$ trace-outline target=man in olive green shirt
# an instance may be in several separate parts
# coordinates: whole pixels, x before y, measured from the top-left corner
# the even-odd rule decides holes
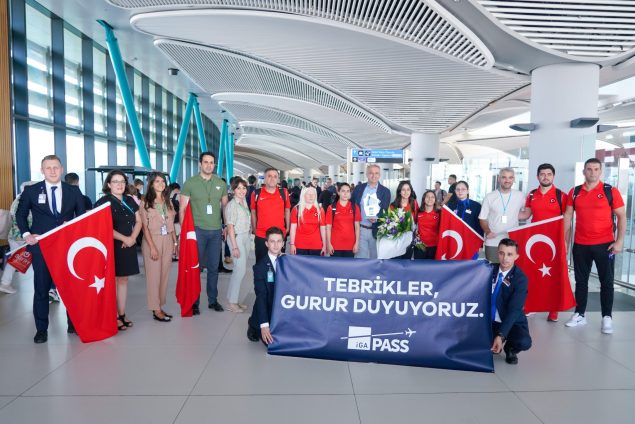
[[[212,152],[202,152],[199,158],[200,168],[199,174],[188,179],[181,188],[179,218],[182,223],[187,206],[190,202],[195,228],[200,261],[207,267],[207,286],[208,308],[220,312],[224,310],[217,300],[218,292],[218,267],[221,254],[222,236],[222,227],[221,218],[224,208],[228,201],[227,186],[224,180],[213,174],[216,157]],[[193,306],[193,315],[200,315],[199,304],[200,300],[197,300]]]

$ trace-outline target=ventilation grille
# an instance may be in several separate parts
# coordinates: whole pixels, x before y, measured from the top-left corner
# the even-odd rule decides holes
[[[126,8],[153,8],[181,6],[233,7],[294,14],[336,21],[401,39],[461,60],[476,66],[490,68],[493,64],[493,57],[469,30],[455,20],[434,1],[411,0],[196,0],[108,0],[111,4]]]
[[[589,59],[606,59],[621,55],[635,48],[635,2],[622,0],[601,0],[585,1],[563,0],[526,0],[522,1],[500,0],[477,0],[485,9],[509,29],[538,44],[571,56]]]
[[[352,116],[380,128],[386,132],[390,132],[390,127],[386,124],[352,103],[338,97],[324,89],[287,72],[239,55],[211,48],[195,48],[183,43],[179,43],[162,40],[158,40],[155,45],[178,64],[188,64],[184,69],[194,81],[206,91],[210,93],[216,93],[221,91],[242,92],[282,96],[317,104]]]

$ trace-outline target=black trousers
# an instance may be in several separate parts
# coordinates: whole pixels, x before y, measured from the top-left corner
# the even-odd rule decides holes
[[[435,258],[437,246],[430,246],[426,247],[423,251],[419,249],[415,248],[414,251],[414,259],[429,259],[434,260]]]
[[[335,257],[341,257],[354,258],[354,254],[352,250],[335,250],[333,254],[330,256]]]
[[[601,286],[600,291],[601,311],[603,316],[612,316],[612,310],[614,294],[614,255],[607,250],[610,243],[602,243],[604,244],[589,245],[574,244],[572,252],[576,285],[575,287],[576,309],[575,311],[583,316],[586,310],[588,294],[588,282],[593,262],[595,262]]]
[[[530,349],[532,345],[532,340],[529,331],[528,327],[523,325],[513,325],[507,336],[506,341],[507,348],[511,350],[514,353],[516,353]],[[501,323],[494,321],[492,324],[493,334],[496,335],[500,328]]]
[[[267,247],[265,243],[267,239],[260,237],[256,236],[255,239],[255,249],[256,263],[262,258],[266,256],[268,251]]]
[[[38,244],[28,247],[28,251],[32,254],[32,262],[34,277],[34,285],[33,314],[37,331],[47,331],[49,323],[49,300],[48,293],[50,288],[54,288],[53,281]],[[72,325],[70,318],[67,312],[67,319],[68,325]]]
[[[302,249],[296,248],[296,254],[299,255],[318,256],[320,256],[321,252],[321,250],[319,249]]]

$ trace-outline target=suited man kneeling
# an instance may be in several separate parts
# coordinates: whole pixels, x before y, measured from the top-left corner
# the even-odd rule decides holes
[[[250,341],[256,342],[260,339],[267,345],[274,342],[269,327],[272,312],[275,283],[275,276],[277,264],[277,260],[281,253],[284,242],[284,238],[282,230],[277,227],[271,227],[267,229],[265,236],[265,244],[268,250],[266,255],[261,258],[253,267],[254,283],[256,298],[251,317],[249,318],[247,336]]]
[[[512,239],[506,238],[501,240],[498,246],[498,254],[499,264],[494,265],[492,277],[492,325],[494,340],[491,349],[492,353],[499,353],[504,349],[506,356],[505,361],[509,364],[518,364],[517,354],[530,348],[532,343],[526,317],[523,311],[528,289],[528,281],[521,269],[514,265],[519,256],[518,251],[518,244]]]

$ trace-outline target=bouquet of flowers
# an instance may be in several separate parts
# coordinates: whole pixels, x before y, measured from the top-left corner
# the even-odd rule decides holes
[[[400,208],[396,209],[390,209],[379,216],[378,221],[377,243],[378,259],[388,259],[403,255],[413,240],[413,218],[411,213]]]

